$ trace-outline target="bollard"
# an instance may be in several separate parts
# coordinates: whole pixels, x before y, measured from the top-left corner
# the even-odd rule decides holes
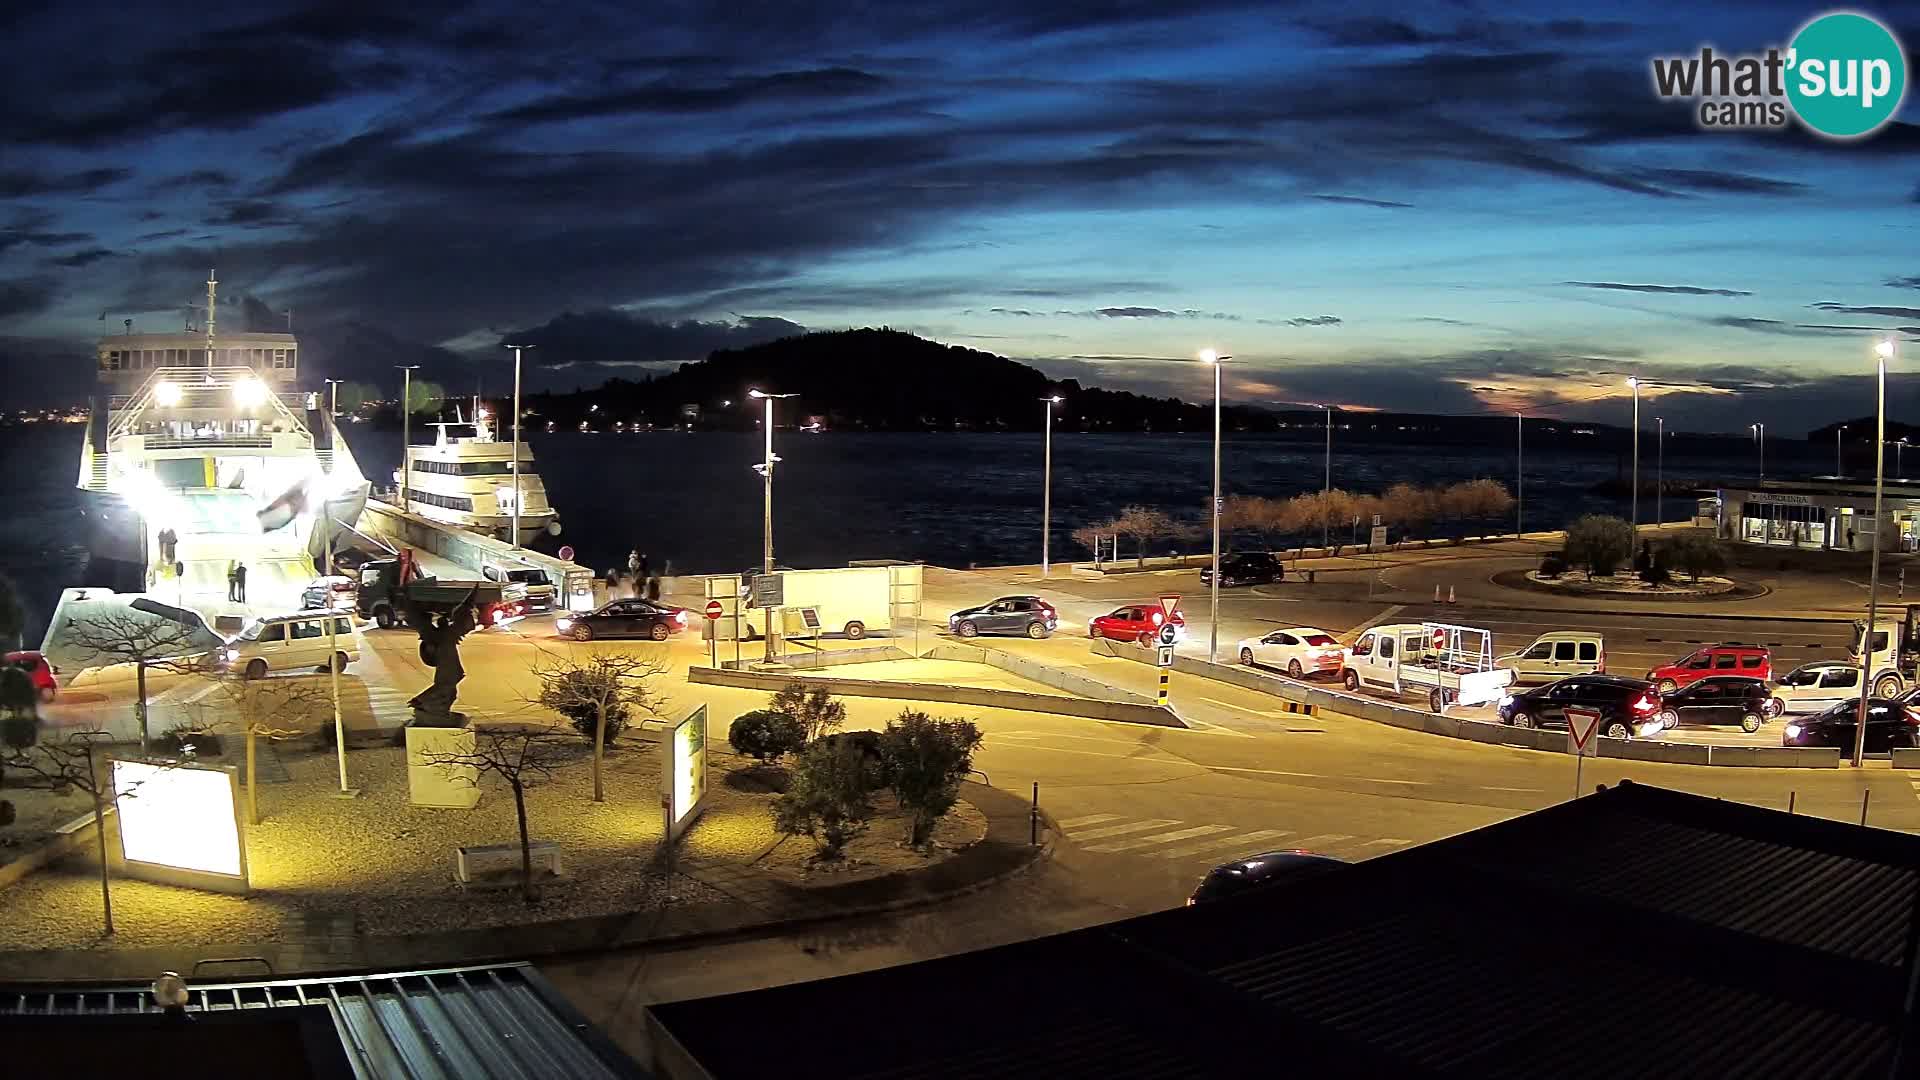
[[[1441,586],[1436,583],[1434,593],[1433,604],[1438,605],[1442,603],[1442,597]]]
[[[1037,846],[1038,842],[1039,815],[1038,806],[1038,782],[1034,781],[1032,788],[1032,805],[1030,811],[1030,846]]]
[[[1795,814],[1795,807],[1797,792],[1790,790],[1787,811],[1790,815]]]
[[[1860,824],[1864,827],[1867,823],[1869,799],[1871,794],[1870,789],[1862,792],[1862,806]]]
[[[1447,592],[1447,602],[1450,606],[1456,603],[1454,587],[1449,586]]]

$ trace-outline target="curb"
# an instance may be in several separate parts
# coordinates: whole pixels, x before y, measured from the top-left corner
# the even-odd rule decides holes
[[[1744,601],[1763,598],[1774,591],[1768,586],[1735,582],[1730,588],[1718,593],[1698,593],[1690,595],[1649,596],[1630,593],[1599,593],[1600,597],[1627,603],[1672,603],[1693,604],[1722,601]],[[1487,579],[1492,585],[1513,590],[1560,596],[1571,596],[1585,599],[1597,595],[1563,591],[1530,578],[1524,570],[1497,571]]]
[[[360,957],[331,962],[284,964],[288,947],[282,943],[221,943],[160,948],[92,949],[0,952],[0,981],[10,985],[58,984],[72,986],[119,985],[146,980],[161,970],[189,971],[194,963],[218,957],[273,957],[273,979],[392,971],[397,967],[567,959],[603,955],[610,950],[673,948],[762,936],[878,914],[928,907],[990,888],[1051,858],[1058,834],[1050,815],[1041,811],[1045,833],[1039,845],[1027,844],[1029,803],[1019,797],[970,781],[964,783],[965,798],[989,818],[987,833],[968,853],[997,842],[1006,864],[952,887],[775,919],[702,926],[626,941],[604,929],[664,913],[639,912],[425,934],[360,937]],[[944,863],[820,889],[879,890],[905,887],[917,877],[941,878],[966,852]],[[117,970],[77,976],[60,974],[76,958],[118,960]],[[697,905],[679,911],[752,906],[736,900],[727,904]],[[566,935],[565,942],[528,944],[542,935]],[[990,813],[983,804],[1002,804]]]

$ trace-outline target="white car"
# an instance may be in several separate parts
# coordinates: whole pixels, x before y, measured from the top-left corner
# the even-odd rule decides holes
[[[256,619],[226,645],[223,658],[229,670],[239,670],[252,680],[264,677],[270,670],[289,671],[325,669],[330,661],[341,669],[360,660],[359,639],[349,615],[320,611],[306,611],[296,614]],[[331,643],[327,623],[329,618],[334,622]]]
[[[1861,672],[1858,663],[1838,662],[1821,662],[1802,665],[1778,680],[1773,689],[1771,708],[1773,715],[1819,713],[1840,702],[1858,698]]]
[[[1273,631],[1260,637],[1243,639],[1238,645],[1238,658],[1243,665],[1268,667],[1281,670],[1296,679],[1318,674],[1338,676],[1345,663],[1347,651],[1330,632],[1319,628],[1296,627]]]

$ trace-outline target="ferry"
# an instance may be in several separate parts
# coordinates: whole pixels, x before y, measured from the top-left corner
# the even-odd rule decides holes
[[[558,515],[549,502],[544,484],[533,468],[534,454],[525,441],[518,443],[496,439],[496,419],[490,408],[475,400],[470,421],[457,414],[454,421],[433,423],[438,433],[433,444],[405,447],[403,470],[395,470],[396,491],[380,496],[426,519],[447,524],[497,539],[526,545],[561,533]],[[514,529],[517,508],[518,536]]]

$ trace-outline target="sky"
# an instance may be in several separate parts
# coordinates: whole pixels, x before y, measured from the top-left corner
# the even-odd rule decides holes
[[[1676,430],[1802,430],[1871,412],[1873,335],[1892,332],[1920,365],[1920,105],[1868,139],[1840,144],[1799,129],[1742,133],[1698,129],[1690,105],[1654,96],[1650,57],[1782,46],[1820,8],[1788,4],[1236,3],[951,2],[385,5],[206,3],[183,7],[18,0],[1,11],[0,354],[4,400],[75,399],[92,382],[92,342],[113,330],[179,330],[217,267],[224,325],[294,325],[305,374],[393,382],[392,364],[423,362],[450,386],[510,380],[503,340],[533,341],[531,385],[563,389],[651,371],[802,330],[884,325],[1012,357],[1088,384],[1205,399],[1210,375],[1191,358],[1205,346],[1228,353],[1227,400],[1467,413],[1516,411],[1626,423],[1628,374],[1647,380],[1641,405]],[[1895,411],[1920,408],[1920,380],[1896,360],[1888,391]],[[1910,47],[1920,42],[1920,19],[1869,7]]]

